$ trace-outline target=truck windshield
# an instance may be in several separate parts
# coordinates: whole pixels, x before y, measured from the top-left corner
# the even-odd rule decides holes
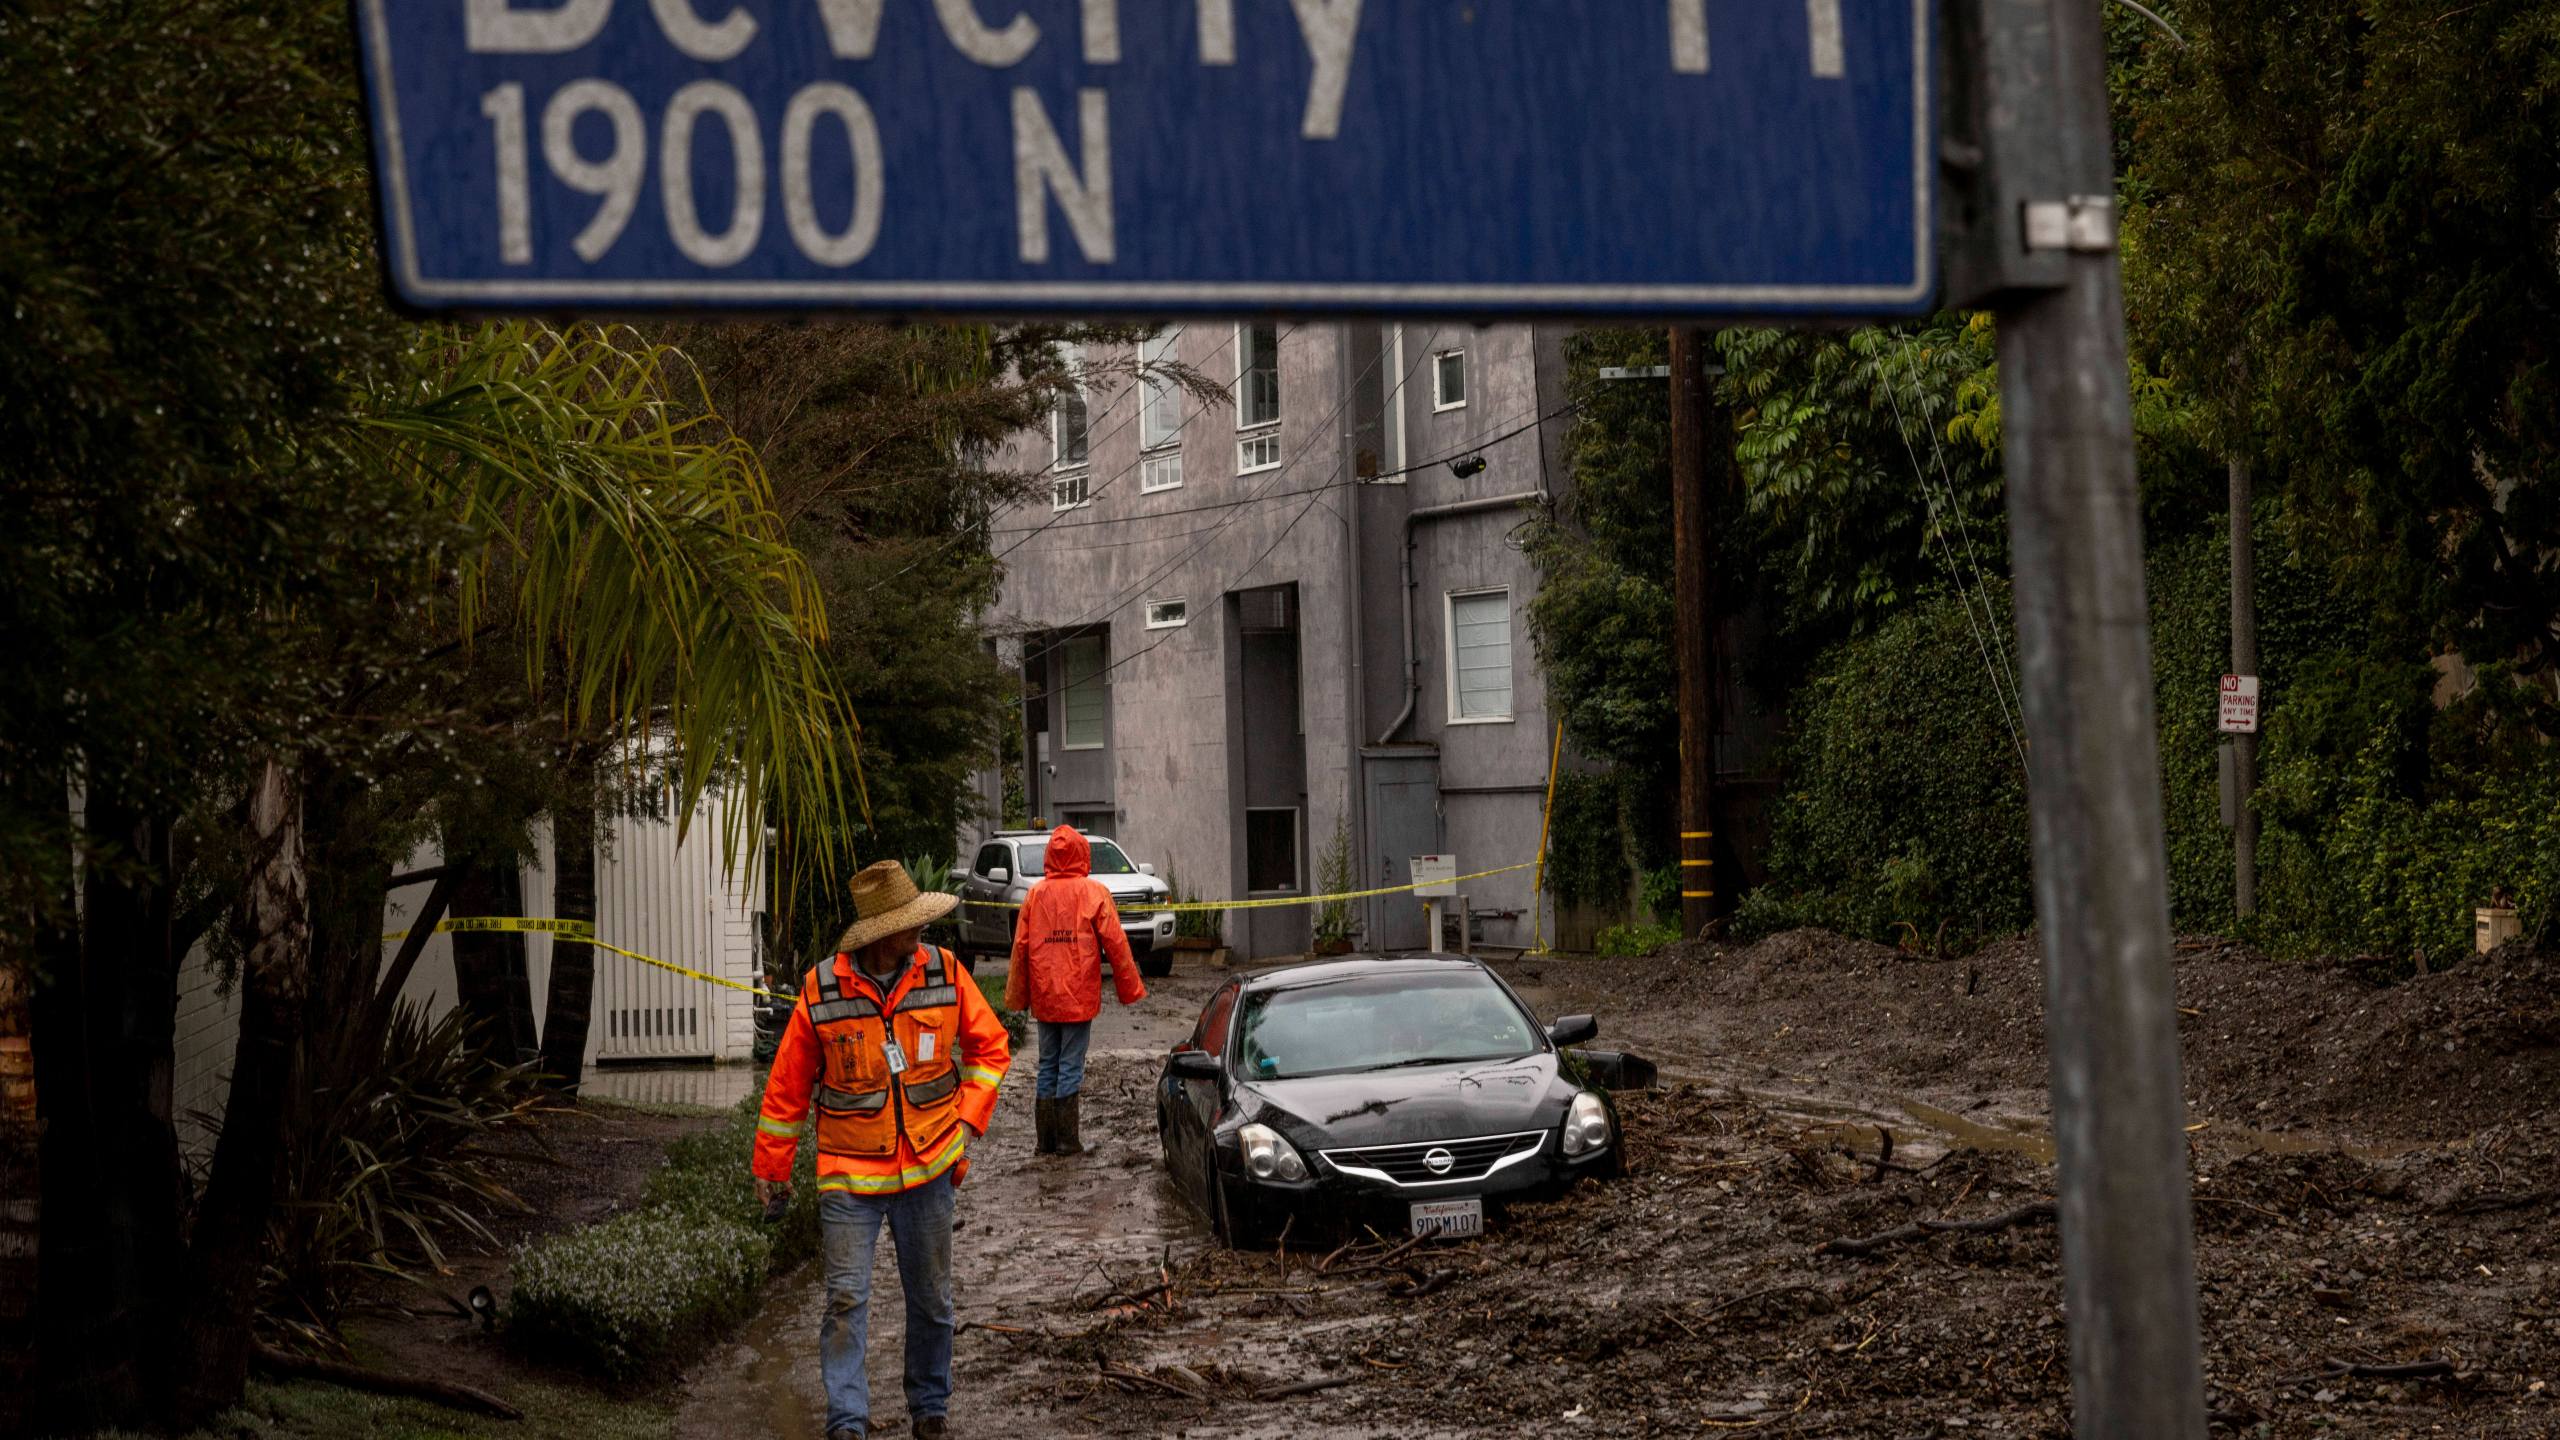
[[[1239,1037],[1241,1073],[1249,1079],[1274,1080],[1413,1066],[1513,1060],[1543,1049],[1531,1020],[1497,983],[1481,973],[1461,971],[1447,974],[1393,974],[1352,978],[1247,995]]]
[[[1122,875],[1138,873],[1137,868],[1117,846],[1115,842],[1105,839],[1089,840],[1091,855],[1091,873],[1095,875]],[[1043,874],[1046,840],[1024,844],[1020,847],[1021,873],[1024,877],[1037,878]]]

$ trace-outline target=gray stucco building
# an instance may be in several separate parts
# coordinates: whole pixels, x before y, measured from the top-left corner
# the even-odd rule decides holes
[[[1023,775],[1030,816],[1108,834],[1203,898],[1244,898],[1321,892],[1323,856],[1338,834],[1348,843],[1354,889],[1405,883],[1411,854],[1450,853],[1468,872],[1533,860],[1555,731],[1525,619],[1537,576],[1515,533],[1562,481],[1563,330],[1506,327],[1193,323],[1168,326],[1144,348],[1235,386],[1232,398],[1203,403],[1173,388],[1113,380],[1062,404],[1047,432],[1022,435],[1003,464],[1052,474],[1052,497],[993,517],[991,537],[1006,576],[987,631],[1024,676]],[[1532,874],[1523,870],[1462,886],[1486,944],[1532,944]],[[1233,912],[1225,939],[1249,957],[1299,952],[1310,942],[1309,907]],[[1365,943],[1388,948],[1426,944],[1420,902],[1398,895],[1361,904]],[[1001,780],[992,765],[982,780],[992,810]],[[1096,371],[1128,358],[1076,356]],[[964,864],[981,836],[962,835]]]

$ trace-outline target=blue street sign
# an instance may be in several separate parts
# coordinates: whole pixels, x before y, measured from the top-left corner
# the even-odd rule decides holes
[[[1492,314],[1887,315],[1927,310],[1935,284],[1930,0],[855,0],[358,0],[392,280],[420,308],[812,307],[1009,313],[1258,311]]]

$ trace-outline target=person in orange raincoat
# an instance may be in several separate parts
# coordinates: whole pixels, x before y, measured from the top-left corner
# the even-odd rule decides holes
[[[1008,1009],[1028,1009],[1038,1024],[1036,1131],[1039,1154],[1081,1154],[1079,1095],[1092,1025],[1100,1009],[1102,963],[1108,956],[1119,1003],[1133,1005],[1146,994],[1109,890],[1091,876],[1091,849],[1081,833],[1063,823],[1053,831],[1046,845],[1042,879],[1029,891],[1020,913],[1008,971],[1005,1000]]]
[[[955,1190],[967,1172],[966,1145],[987,1131],[1011,1052],[1004,1024],[950,952],[920,945],[922,928],[954,908],[955,896],[920,893],[902,866],[891,860],[866,867],[851,882],[858,919],[839,942],[838,953],[810,970],[779,1043],[765,1092],[752,1159],[757,1192],[770,1214],[787,1202],[797,1147],[813,1111],[827,1297],[820,1332],[828,1440],[863,1440],[871,1425],[866,1360],[869,1289],[881,1227],[893,1233],[906,1308],[904,1391],[915,1440],[941,1440],[947,1433],[955,1320],[951,1262]]]

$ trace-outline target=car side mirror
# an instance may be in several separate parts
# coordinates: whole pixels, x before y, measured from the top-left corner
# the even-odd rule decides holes
[[[1599,1029],[1596,1017],[1588,1014],[1562,1016],[1548,1028],[1548,1035],[1552,1043],[1559,1047],[1578,1045],[1598,1037]]]
[[[1156,875],[1156,869],[1152,863],[1142,862],[1137,867],[1139,874],[1152,877]]]
[[[1221,1065],[1217,1057],[1199,1049],[1184,1049],[1173,1052],[1170,1058],[1170,1070],[1177,1078],[1197,1080],[1215,1080],[1221,1077]]]
[[[987,872],[985,878],[992,883],[1000,885],[1009,883],[1012,877],[1009,869],[1000,866]]]

